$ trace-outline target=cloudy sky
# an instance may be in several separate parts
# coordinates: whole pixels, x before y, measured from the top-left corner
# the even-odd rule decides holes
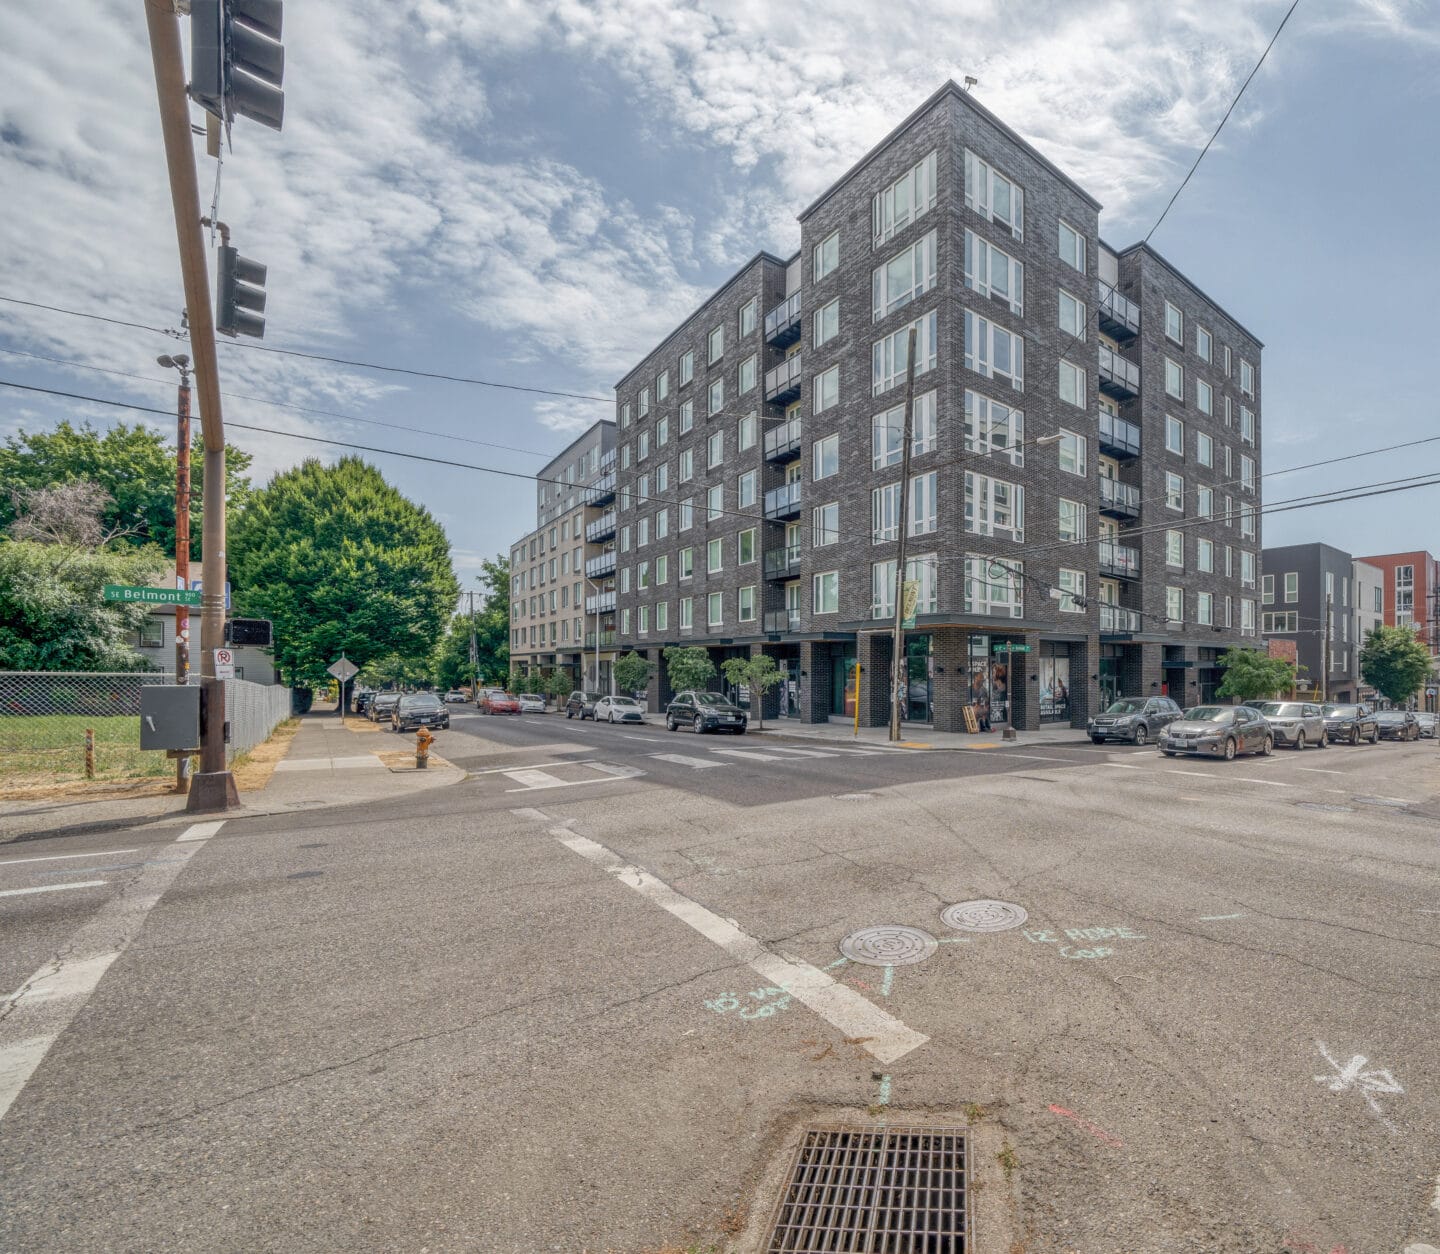
[[[1123,247],[1148,230],[1289,6],[1267,0],[887,0],[731,0],[701,6],[676,0],[295,0],[286,7],[286,121],[282,134],[242,121],[219,183],[219,209],[242,253],[269,264],[267,345],[603,398],[637,359],[759,247],[787,256],[799,242],[794,214],[946,79],[975,75],[977,97],[1101,199],[1106,240]],[[1433,393],[1433,288],[1440,264],[1433,202],[1440,179],[1440,9],[1424,0],[1302,0],[1280,42],[1153,243],[1265,342],[1263,436],[1267,471],[1440,433]],[[180,283],[141,0],[8,0],[0,15],[0,294],[167,328],[179,323]],[[220,364],[228,419],[526,473],[613,406],[309,361],[223,345]],[[0,302],[0,378],[164,408],[174,391],[153,358],[179,346],[165,337]],[[451,536],[462,578],[534,523],[534,491],[521,480],[376,456],[383,473],[438,514]],[[1267,545],[1322,539],[1358,553],[1440,546],[1440,487],[1268,518]],[[1267,501],[1440,470],[1440,443],[1266,480]],[[0,433],[49,427],[65,417],[110,424],[125,414],[0,388]],[[236,433],[263,478],[318,450],[289,438]],[[202,196],[209,200],[217,172],[200,145]]]

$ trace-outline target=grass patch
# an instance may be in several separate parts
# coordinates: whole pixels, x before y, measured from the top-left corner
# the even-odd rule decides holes
[[[173,763],[161,753],[139,749],[140,719],[138,715],[87,716],[83,715],[48,715],[32,717],[0,717],[0,789],[25,788],[85,780],[85,734],[87,727],[95,733],[95,780],[144,779],[173,774]]]

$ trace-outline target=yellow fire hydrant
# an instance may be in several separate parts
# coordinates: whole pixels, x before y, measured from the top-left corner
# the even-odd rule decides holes
[[[423,727],[417,730],[416,753],[416,769],[427,769],[430,747],[434,740],[433,734],[427,729]]]

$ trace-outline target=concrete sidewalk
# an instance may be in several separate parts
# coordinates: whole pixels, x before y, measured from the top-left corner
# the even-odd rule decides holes
[[[240,793],[241,809],[226,812],[225,819],[236,819],[381,800],[460,782],[467,773],[447,763],[438,763],[421,772],[413,764],[414,737],[391,735],[361,720],[337,718],[332,712],[305,715],[288,751],[262,789]],[[194,820],[186,809],[187,798],[171,793],[133,797],[78,797],[4,803],[0,810],[0,843],[115,829],[186,823]]]
[[[761,730],[752,719],[748,727],[748,734],[762,734],[779,738],[830,741],[841,743],[889,747],[906,750],[984,751],[1020,745],[1088,745],[1088,738],[1084,730],[1070,727],[1058,727],[1032,731],[1017,731],[1012,740],[1004,740],[1000,731],[971,735],[964,733],[938,732],[924,725],[902,724],[900,743],[891,745],[887,727],[855,729],[852,724],[840,721],[818,724],[807,724],[788,719],[770,719]],[[646,714],[646,724],[663,727],[667,725],[663,714]]]

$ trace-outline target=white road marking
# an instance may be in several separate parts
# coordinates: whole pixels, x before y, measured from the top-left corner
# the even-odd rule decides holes
[[[1166,773],[1170,773],[1203,778],[1212,778],[1211,774],[1207,772],[1200,772],[1185,770],[1177,768],[1167,768]]]
[[[865,1038],[863,1047],[881,1062],[894,1062],[930,1039],[879,1008],[848,986],[836,982],[829,974],[810,965],[775,954],[732,922],[721,917],[640,868],[626,864],[615,853],[597,842],[562,829],[552,829],[552,834],[562,844],[606,870],[620,882],[645,896],[747,965],[770,984],[779,987],[823,1017],[847,1037]]]
[[[772,753],[748,750],[726,749],[715,749],[711,751],[717,754],[749,761],[762,762],[782,762],[788,759]]]
[[[995,756],[1007,759],[1020,759],[1049,762],[1071,763],[1072,759],[1011,752],[1000,750]]]
[[[544,822],[549,821],[549,816],[540,810],[528,807],[514,808],[510,812],[516,817],[533,821],[537,821]]]
[[[827,758],[836,756],[842,752],[856,752],[850,751],[828,750],[824,751],[775,746],[770,748],[769,752],[792,757],[807,758]],[[718,749],[713,752],[726,752]]]
[[[1440,1176],[1437,1176],[1435,1192],[1431,1204],[1433,1210],[1440,1211]]]
[[[1115,769],[1121,769],[1140,770],[1144,768],[1138,766],[1127,764],[1120,764],[1107,762],[1100,764]]]
[[[1347,773],[1343,771],[1323,768],[1317,768],[1297,767],[1296,769],[1313,773],[1324,773],[1342,775]]]
[[[0,891],[0,898],[77,889],[84,889],[106,885],[109,882],[105,880],[93,880],[69,884],[59,884],[19,889]]]
[[[650,754],[650,757],[675,764],[699,769],[723,767],[732,764],[678,754],[662,754]]]
[[[640,736],[626,733],[621,733],[623,738],[631,740],[641,741],[649,743],[663,743],[665,738],[644,736]]]
[[[484,768],[470,773],[477,775],[501,773],[508,774],[512,771],[520,769],[545,769],[564,766],[577,766],[590,765],[593,760],[585,759],[557,761],[546,761],[538,763],[527,764],[522,767],[514,765],[504,767]]]
[[[640,769],[628,766],[598,762],[590,764],[590,769],[601,772],[619,779],[635,778],[645,774]]]
[[[13,865],[53,860],[64,860],[114,856],[138,851],[135,849],[116,850],[91,853],[66,855],[56,855],[28,858],[12,859],[0,862],[0,868]]]
[[[64,952],[79,956],[48,962],[7,999],[5,1016],[0,1019],[0,1121],[5,1116],[54,1043],[73,1020],[115,959],[119,957],[138,934],[151,910],[208,836],[219,830],[224,820],[191,825],[178,839],[177,857],[147,864],[129,885],[129,891],[104,903],[63,947]],[[54,887],[76,888],[87,886],[79,884]]]
[[[633,768],[612,766],[608,764],[594,763],[589,765],[590,769],[603,772],[602,777],[567,781],[561,780],[545,771],[526,769],[507,771],[503,774],[523,787],[505,789],[508,793],[592,785],[603,785],[639,776],[644,773]]]
[[[1234,777],[1239,782],[1250,782],[1278,787],[1294,787],[1295,785],[1278,781],[1271,781],[1249,777]]]

